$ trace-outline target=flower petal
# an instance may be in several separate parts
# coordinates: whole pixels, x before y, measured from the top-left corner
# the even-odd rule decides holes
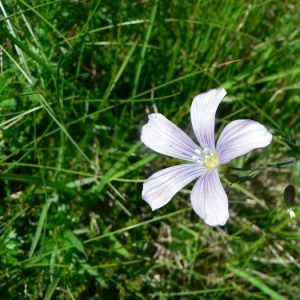
[[[191,194],[191,200],[193,208],[198,215],[203,219],[205,223],[211,226],[224,225],[229,218],[228,205],[228,199],[220,180],[217,168],[214,169],[214,170],[204,175],[203,177],[199,178],[194,187]]]
[[[237,157],[247,153],[252,150],[258,148],[264,147],[270,144],[272,138],[272,134],[268,132],[266,128],[258,122],[251,120],[237,120],[230,123],[225,127],[220,136],[217,143],[217,150],[219,157],[219,165],[225,164]]]
[[[141,139],[143,143],[153,150],[162,154],[181,159],[193,162],[196,161],[191,157],[195,155],[195,150],[199,148],[182,130],[162,115],[163,114],[155,113],[148,116],[149,120],[147,124],[143,126],[141,135]]]
[[[215,150],[214,132],[215,124],[215,114],[219,104],[226,94],[226,91],[223,89],[213,89],[203,93],[197,95],[193,100],[191,108],[191,119],[193,128],[196,136],[198,140],[203,148],[207,148],[211,150]]]
[[[156,173],[155,173],[144,182],[143,187],[142,197],[151,207],[153,211],[167,204],[176,193],[185,186],[192,181],[207,172],[205,168],[197,164],[182,164],[162,170]]]

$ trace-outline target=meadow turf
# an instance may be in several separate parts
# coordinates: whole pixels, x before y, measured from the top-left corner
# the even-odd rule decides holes
[[[300,163],[277,164],[288,157],[299,160],[300,146],[300,56],[299,1],[241,1],[165,1],[161,0],[135,1],[45,1],[5,0],[0,2],[0,169],[0,299],[284,299],[299,299],[300,275],[299,191],[300,181]],[[231,162],[230,167],[249,168],[269,166],[261,171],[231,172],[248,178],[241,183],[231,184],[222,176],[222,181],[229,198],[230,218],[224,227],[208,227],[191,208],[190,195],[194,182],[175,195],[168,205],[154,212],[141,197],[143,181],[158,170],[178,164],[179,160],[155,153],[140,142],[141,127],[147,123],[149,113],[160,112],[191,136],[190,108],[194,95],[219,87],[225,88],[228,94],[217,111],[216,135],[234,119],[252,119],[264,124],[273,135],[273,141],[267,148],[255,150]],[[292,207],[297,217],[290,219],[282,192],[290,183],[296,187],[296,198]]]

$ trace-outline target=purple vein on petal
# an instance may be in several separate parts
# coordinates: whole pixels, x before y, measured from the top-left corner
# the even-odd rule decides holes
[[[217,143],[217,150],[219,157],[219,164],[225,164],[237,157],[245,154],[256,148],[261,148],[269,145],[272,139],[272,134],[268,132],[266,128],[258,122],[251,120],[237,120],[230,123],[225,127],[220,136]]]
[[[203,175],[208,171],[205,168],[197,164],[183,164],[165,169],[155,173],[144,182],[143,187],[142,198],[151,206],[152,210],[158,209],[168,203],[175,194],[190,182]]]
[[[162,115],[157,113],[148,116],[149,120],[147,124],[143,126],[141,137],[142,142],[150,148],[155,151],[162,154],[192,162],[194,162],[193,155],[195,155],[195,150],[199,148],[182,130]]]
[[[194,187],[191,196],[191,200],[193,208],[198,215],[203,219],[205,223],[211,226],[224,225],[229,217],[228,206],[228,199],[220,180],[217,168],[210,172],[199,178]]]
[[[220,103],[226,94],[226,91],[223,89],[213,89],[203,93],[197,95],[193,100],[191,108],[191,119],[193,128],[196,136],[200,144],[203,148],[207,148],[211,150],[215,149],[214,133],[215,125],[215,117],[216,111]]]

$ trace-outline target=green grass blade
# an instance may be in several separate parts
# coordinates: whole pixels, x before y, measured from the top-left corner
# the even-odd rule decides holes
[[[97,186],[97,191],[100,192],[107,183],[113,178],[115,173],[123,166],[127,159],[129,155],[130,155],[136,151],[142,144],[143,143],[139,142],[129,149],[129,150],[125,155],[121,156],[121,158],[116,162],[113,165],[103,176],[99,186]]]
[[[138,43],[138,39],[134,42],[132,46],[128,52],[121,65],[117,73],[113,79],[112,80],[104,96],[103,103],[102,101],[102,106],[104,106],[113,89],[114,89],[118,81],[127,65],[135,50]]]
[[[28,47],[16,38],[5,28],[1,25],[0,24],[0,29],[7,37],[25,53],[35,61],[51,74],[55,75],[55,71],[41,59],[38,56],[28,49]]]
[[[48,289],[44,298],[44,300],[50,300],[53,295],[54,292],[59,282],[60,278],[59,277],[54,279],[53,280],[48,288]]]
[[[271,299],[278,300],[286,300],[288,299],[279,294],[274,290],[272,289],[261,280],[259,278],[255,277],[247,272],[241,269],[237,269],[230,266],[229,265],[228,269],[235,274],[235,275],[248,281],[252,284],[258,288],[264,293],[269,296],[270,296]]]
[[[37,184],[39,185],[53,188],[60,192],[77,196],[79,195],[77,191],[68,187],[62,183],[48,180],[43,180],[43,178],[41,177],[24,175],[16,174],[0,174],[0,179],[5,180],[15,181],[28,183],[33,184]]]
[[[13,78],[6,78],[8,79],[2,78],[2,80],[0,82],[0,95],[4,89],[11,83],[12,79]],[[0,48],[3,49],[3,47]]]
[[[141,72],[142,67],[144,63],[145,54],[147,49],[148,42],[152,31],[153,25],[155,18],[159,0],[155,0],[154,5],[151,12],[150,21],[146,32],[145,35],[142,48],[141,51],[140,57],[136,68],[135,75],[134,84],[133,89],[132,96],[135,96],[137,91],[138,86]]]
[[[77,250],[84,254],[87,259],[88,259],[87,255],[84,249],[83,245],[79,239],[77,237],[71,230],[67,230],[65,234],[65,236],[72,244]]]
[[[128,231],[142,226],[147,225],[154,222],[160,221],[164,219],[169,219],[177,215],[179,215],[191,210],[192,208],[190,207],[188,208],[182,209],[165,215],[152,218],[152,219],[141,222],[113,231],[103,234],[100,236],[84,241],[84,243],[89,243],[108,237]]]
[[[157,155],[156,153],[152,153],[152,154],[146,156],[146,157],[131,165],[125,169],[112,175],[112,178],[109,180],[113,181],[115,179],[122,177],[130,172],[135,171],[133,170],[139,169],[157,157]]]
[[[23,214],[29,209],[29,206],[24,209],[18,212],[17,214],[4,224],[3,223],[0,227],[2,227],[2,226],[4,227],[0,230],[0,234],[9,226],[18,218]]]
[[[21,2],[39,18],[49,26],[59,37],[63,39],[68,46],[71,47],[70,43],[68,41],[65,37],[65,36],[61,34],[59,30],[58,30],[44,17],[33,7],[31,6],[26,2],[22,0],[18,0]]]
[[[67,284],[67,288],[68,294],[72,300],[76,300],[72,292],[71,291],[71,290]]]
[[[47,218],[47,214],[52,202],[56,202],[58,199],[58,195],[55,195],[50,198],[47,199],[40,216],[37,226],[34,238],[30,248],[29,255],[29,257],[32,257],[37,245],[40,238],[41,233],[46,219]]]
[[[3,45],[0,45],[0,48],[10,59],[20,71],[30,84],[34,84],[33,83],[31,79],[28,74],[24,71],[20,65],[10,54],[10,53],[5,50],[6,49],[1,46]]]

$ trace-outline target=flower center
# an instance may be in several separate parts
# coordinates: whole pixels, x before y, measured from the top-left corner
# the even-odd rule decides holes
[[[206,168],[208,171],[212,171],[214,168],[219,166],[219,159],[218,155],[216,151],[213,151],[207,148],[203,149],[205,150],[200,149],[196,149],[195,152],[197,155],[191,157],[200,165],[206,167]]]

